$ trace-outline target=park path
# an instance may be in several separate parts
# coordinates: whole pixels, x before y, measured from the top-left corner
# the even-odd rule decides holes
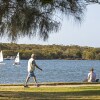
[[[91,83],[77,82],[70,82],[72,83],[68,82],[64,83],[58,82],[52,82],[50,83],[39,83],[39,87],[78,87],[91,86],[100,86],[100,82],[96,83]],[[0,88],[8,88],[6,87],[11,88],[9,87],[13,88],[20,87],[24,87],[24,84],[0,84]],[[33,83],[34,84],[28,84],[30,88],[31,87],[35,87],[37,86]]]

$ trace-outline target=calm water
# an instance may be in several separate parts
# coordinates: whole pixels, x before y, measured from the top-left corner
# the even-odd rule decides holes
[[[86,78],[90,68],[93,67],[94,67],[95,71],[97,75],[97,78],[100,78],[100,61],[98,60],[36,60],[36,63],[44,70],[42,71],[41,71],[37,69],[36,68],[35,73],[37,77],[38,82],[80,82],[84,80]],[[5,84],[14,83],[12,84],[19,83],[24,83],[27,75],[27,60],[21,60],[21,66],[13,66],[13,60],[5,60],[5,65],[0,65],[0,84]],[[30,80],[30,83],[33,82],[32,77]]]

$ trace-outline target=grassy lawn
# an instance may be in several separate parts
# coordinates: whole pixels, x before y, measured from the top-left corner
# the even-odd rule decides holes
[[[69,99],[76,100],[74,99],[78,100],[81,99],[85,100],[83,99],[91,100],[100,99],[100,86],[89,86],[73,87],[37,87],[39,88],[35,87],[32,87],[32,86],[29,88],[25,88],[22,86],[0,86],[0,100],[34,100],[39,99],[37,100],[43,99],[47,100],[48,99],[52,100],[59,99],[63,100],[65,99]]]

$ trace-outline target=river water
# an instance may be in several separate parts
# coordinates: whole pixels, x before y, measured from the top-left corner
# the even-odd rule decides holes
[[[37,69],[35,70],[35,74],[37,78],[37,80],[39,83],[42,82],[81,82],[86,78],[89,71],[92,66],[95,70],[94,71],[96,72],[97,78],[100,78],[100,61],[98,60],[36,60],[37,65],[44,70],[42,71],[41,71]],[[1,64],[0,65],[0,84],[9,84],[24,83],[27,75],[27,64],[28,60],[21,60],[21,65],[19,66],[13,66],[13,60],[4,60],[5,65]],[[29,83],[32,83],[33,81],[33,79],[31,78]]]

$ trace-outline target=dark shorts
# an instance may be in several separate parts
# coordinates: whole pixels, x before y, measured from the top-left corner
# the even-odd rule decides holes
[[[29,72],[28,75],[28,77],[35,77],[35,76],[34,72]]]

